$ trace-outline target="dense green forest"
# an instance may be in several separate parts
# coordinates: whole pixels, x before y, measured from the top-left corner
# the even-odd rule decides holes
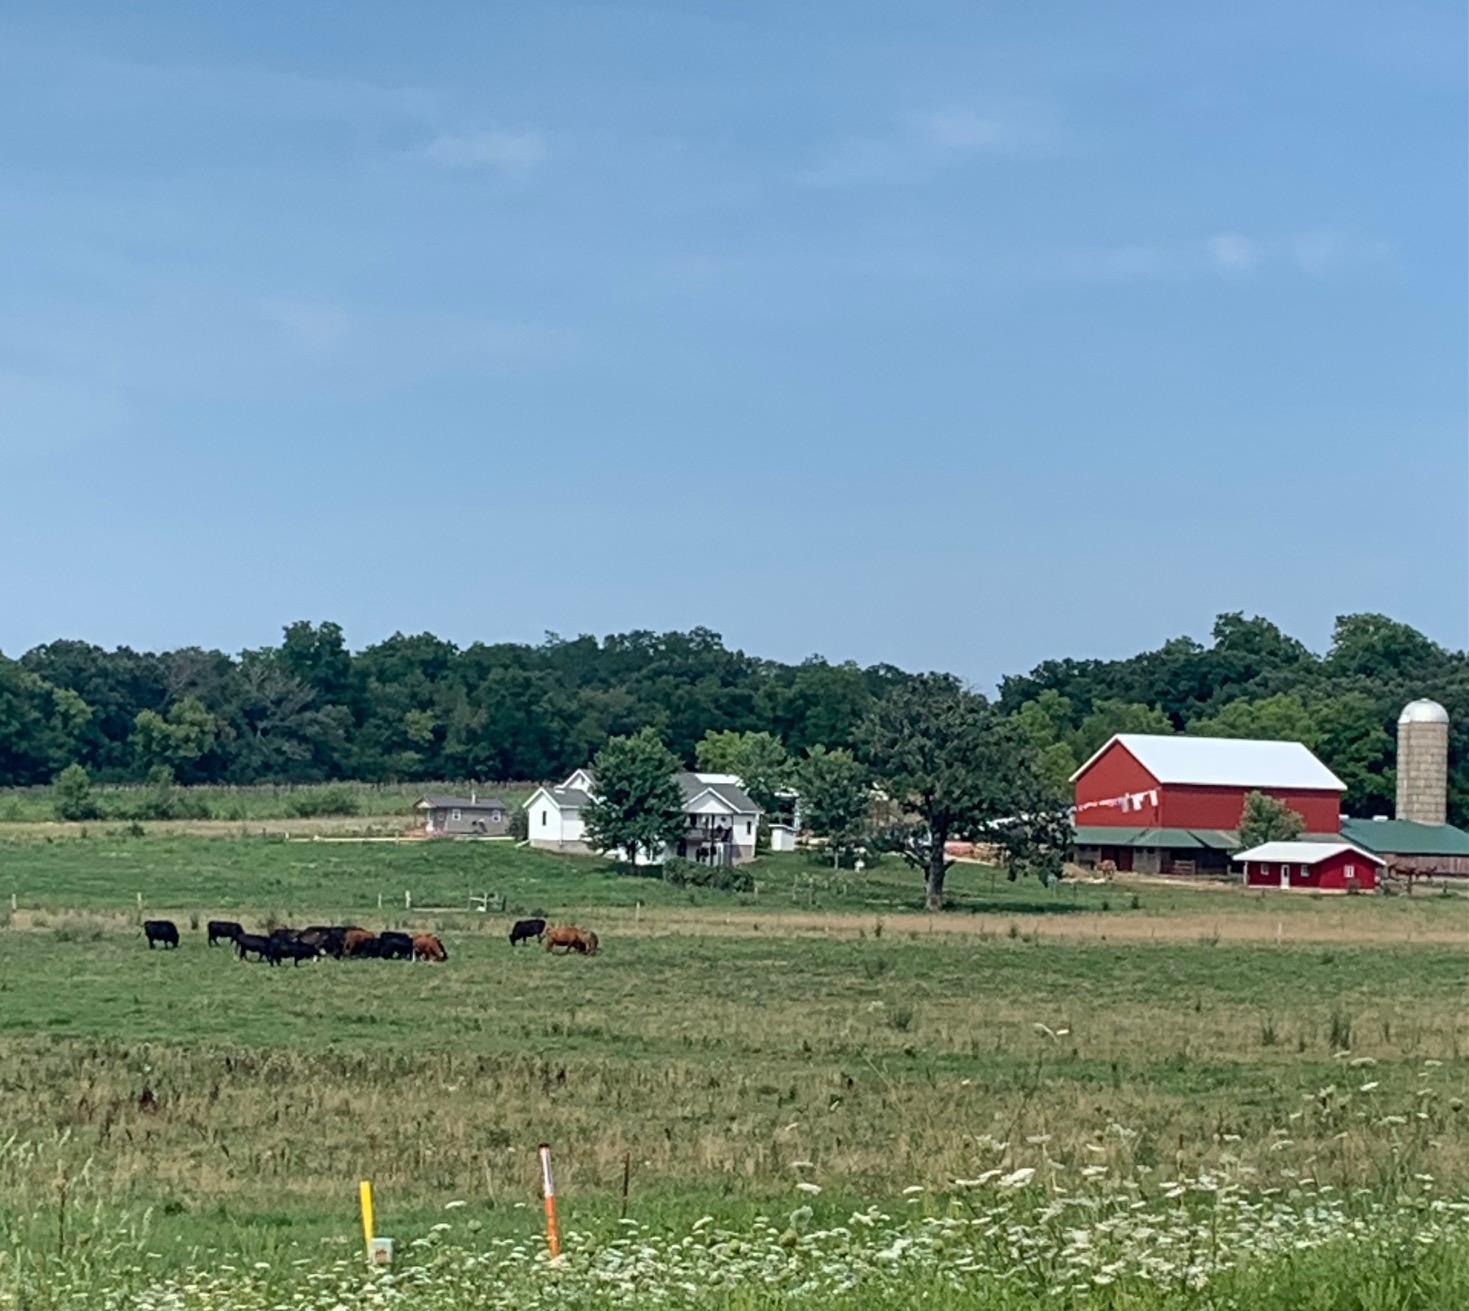
[[[428,634],[393,637],[353,653],[336,623],[290,624],[280,645],[230,654],[195,647],[154,654],[61,640],[0,661],[0,786],[45,783],[74,761],[100,781],[130,781],[169,773],[180,783],[302,782],[344,778],[381,781],[437,778],[536,779],[558,777],[590,759],[609,737],[653,725],[680,759],[693,764],[697,742],[710,730],[763,730],[775,734],[796,755],[814,746],[852,746],[868,709],[909,675],[891,666],[861,667],[814,658],[793,666],[730,650],[713,631],[632,634],[458,647]],[[1363,815],[1392,809],[1395,717],[1406,700],[1425,695],[1441,701],[1451,713],[1451,815],[1460,823],[1469,815],[1469,659],[1382,615],[1339,618],[1329,651],[1318,655],[1268,621],[1229,613],[1218,618],[1208,644],[1182,636],[1126,660],[1054,660],[1001,682],[997,704],[1021,721],[1060,780],[1113,732],[1130,730],[1296,738],[1313,747],[1348,784],[1348,808]]]

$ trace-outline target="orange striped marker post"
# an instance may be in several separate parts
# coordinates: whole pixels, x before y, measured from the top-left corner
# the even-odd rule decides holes
[[[559,1235],[556,1213],[554,1183],[552,1169],[550,1144],[541,1142],[538,1149],[541,1163],[544,1205],[545,1209],[548,1247],[553,1260],[560,1256]]]

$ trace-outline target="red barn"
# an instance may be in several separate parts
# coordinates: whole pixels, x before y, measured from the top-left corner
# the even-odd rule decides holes
[[[1375,889],[1383,863],[1381,858],[1349,842],[1279,841],[1266,843],[1238,854],[1234,859],[1243,865],[1248,886],[1287,889],[1305,888],[1326,890]]]
[[[1161,735],[1116,734],[1073,775],[1077,855],[1082,864],[1113,860],[1119,868],[1166,872],[1227,871],[1247,793],[1256,790],[1276,798],[1303,816],[1307,834],[1327,836],[1340,833],[1340,804],[1345,785],[1300,742]]]

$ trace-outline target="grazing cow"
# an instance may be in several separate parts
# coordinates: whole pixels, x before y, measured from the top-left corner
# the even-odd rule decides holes
[[[1105,878],[1111,879],[1118,871],[1115,861],[1108,859],[1103,859],[1098,866],[1098,872]]]
[[[547,929],[545,939],[545,948],[548,953],[559,947],[564,955],[574,951],[582,955],[595,954],[598,946],[597,939],[595,934],[571,925],[555,925]]]
[[[273,947],[272,939],[262,935],[245,933],[240,933],[234,940],[240,960],[247,960],[249,953],[255,953],[258,960],[266,961],[273,965],[278,962]]]
[[[330,955],[339,960],[345,955],[347,935],[352,932],[367,933],[358,926],[344,925],[342,926],[312,926],[301,933],[302,940],[317,943],[323,954]]]
[[[354,926],[346,929],[343,935],[343,955],[349,957],[369,955],[377,955],[378,941],[377,936],[362,928]],[[362,949],[369,943],[373,946],[370,951]]]
[[[297,937],[273,936],[268,941],[268,950],[273,963],[278,963],[282,960],[289,959],[297,966],[301,960],[315,960],[320,954],[320,949],[316,946],[306,942]]]
[[[412,939],[412,948],[414,959],[438,962],[446,962],[448,958],[446,950],[441,941],[436,935],[426,933],[414,935]]]
[[[408,934],[394,931],[386,931],[379,935],[380,955],[382,959],[394,959],[411,960],[413,956],[413,939]]]
[[[332,956],[337,959],[341,959],[344,953],[346,935],[354,926],[329,926],[325,928],[322,943],[323,952]]]
[[[156,943],[168,948],[178,948],[180,940],[178,929],[174,922],[167,920],[149,920],[144,922],[143,928],[150,951]]]
[[[210,920],[207,924],[207,942],[210,947],[214,946],[217,941],[233,942],[244,930],[238,922],[218,920]]]
[[[333,930],[328,926],[310,926],[300,932],[297,936],[297,941],[313,948],[319,954],[326,954]]]
[[[510,945],[514,946],[523,941],[533,938],[543,941],[547,926],[545,919],[541,918],[531,918],[516,921],[511,928],[509,936]]]

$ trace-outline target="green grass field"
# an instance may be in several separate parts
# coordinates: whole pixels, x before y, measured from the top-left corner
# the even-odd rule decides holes
[[[413,806],[427,793],[467,794],[473,787],[482,795],[496,795],[513,804],[529,796],[535,785],[522,782],[490,784],[453,780],[403,784],[379,784],[348,781],[315,784],[199,785],[175,788],[183,814],[198,814],[209,820],[239,823],[298,820],[304,815],[347,814],[362,821],[395,820],[406,826],[413,822]],[[0,788],[0,825],[48,825],[57,821],[55,788],[44,785],[24,788]],[[129,816],[150,790],[142,784],[95,784],[92,797],[105,815]],[[93,829],[110,821],[92,821]]]
[[[667,1269],[700,1216],[740,1238],[720,1242],[825,1270],[835,1232],[875,1203],[882,1244],[931,1262],[910,1272],[943,1305],[1036,1305],[1040,1289],[981,1279],[994,1234],[962,1231],[980,1263],[955,1284],[954,1215],[979,1215],[972,1191],[1026,1178],[991,1204],[1043,1231],[1068,1204],[1168,1211],[1177,1180],[1227,1180],[1233,1224],[1264,1224],[1248,1207],[1294,1207],[1269,1223],[1341,1239],[1359,1220],[1380,1237],[1428,1221],[1435,1201],[1469,1193],[1463,901],[1457,897],[1323,899],[1125,883],[1046,890],[964,866],[954,872],[955,913],[921,916],[917,876],[890,862],[854,879],[791,856],[762,863],[758,895],[692,891],[504,843],[283,842],[252,837],[0,842],[0,958],[0,1306],[83,1305],[103,1287],[144,1289],[187,1269],[265,1265],[258,1301],[197,1300],[198,1307],[270,1306],[296,1298],[291,1281],[352,1249],[357,1179],[377,1181],[382,1229],[406,1243],[450,1244],[455,1270],[492,1258],[533,1263],[538,1222],[536,1142],[555,1144],[563,1223],[584,1246],[572,1272],[641,1260],[617,1245],[624,1161],[630,1173],[629,1213]],[[242,964],[190,926],[220,911],[248,922],[338,920],[435,928],[451,950],[448,965],[324,961],[299,967]],[[1337,1253],[1403,1293],[1361,1305],[1418,1306],[1469,1290],[1452,1238],[1402,1230],[1418,1274],[1405,1281],[1393,1250]],[[536,909],[598,928],[602,954],[565,959],[505,942],[510,917]],[[1309,1261],[1261,1249],[1259,1262],[1228,1266],[1242,1305],[1276,1306]],[[1115,1300],[1102,1282],[1062,1306],[1216,1306],[1182,1284],[1167,1300]],[[179,951],[148,951],[136,924],[154,913],[176,917],[185,936]],[[446,1272],[423,1285],[423,1306],[481,1305],[432,1290],[460,1287]],[[555,1305],[601,1304],[569,1274]],[[470,893],[504,897],[504,914],[464,910]],[[812,1277],[821,1307],[859,1295]]]

